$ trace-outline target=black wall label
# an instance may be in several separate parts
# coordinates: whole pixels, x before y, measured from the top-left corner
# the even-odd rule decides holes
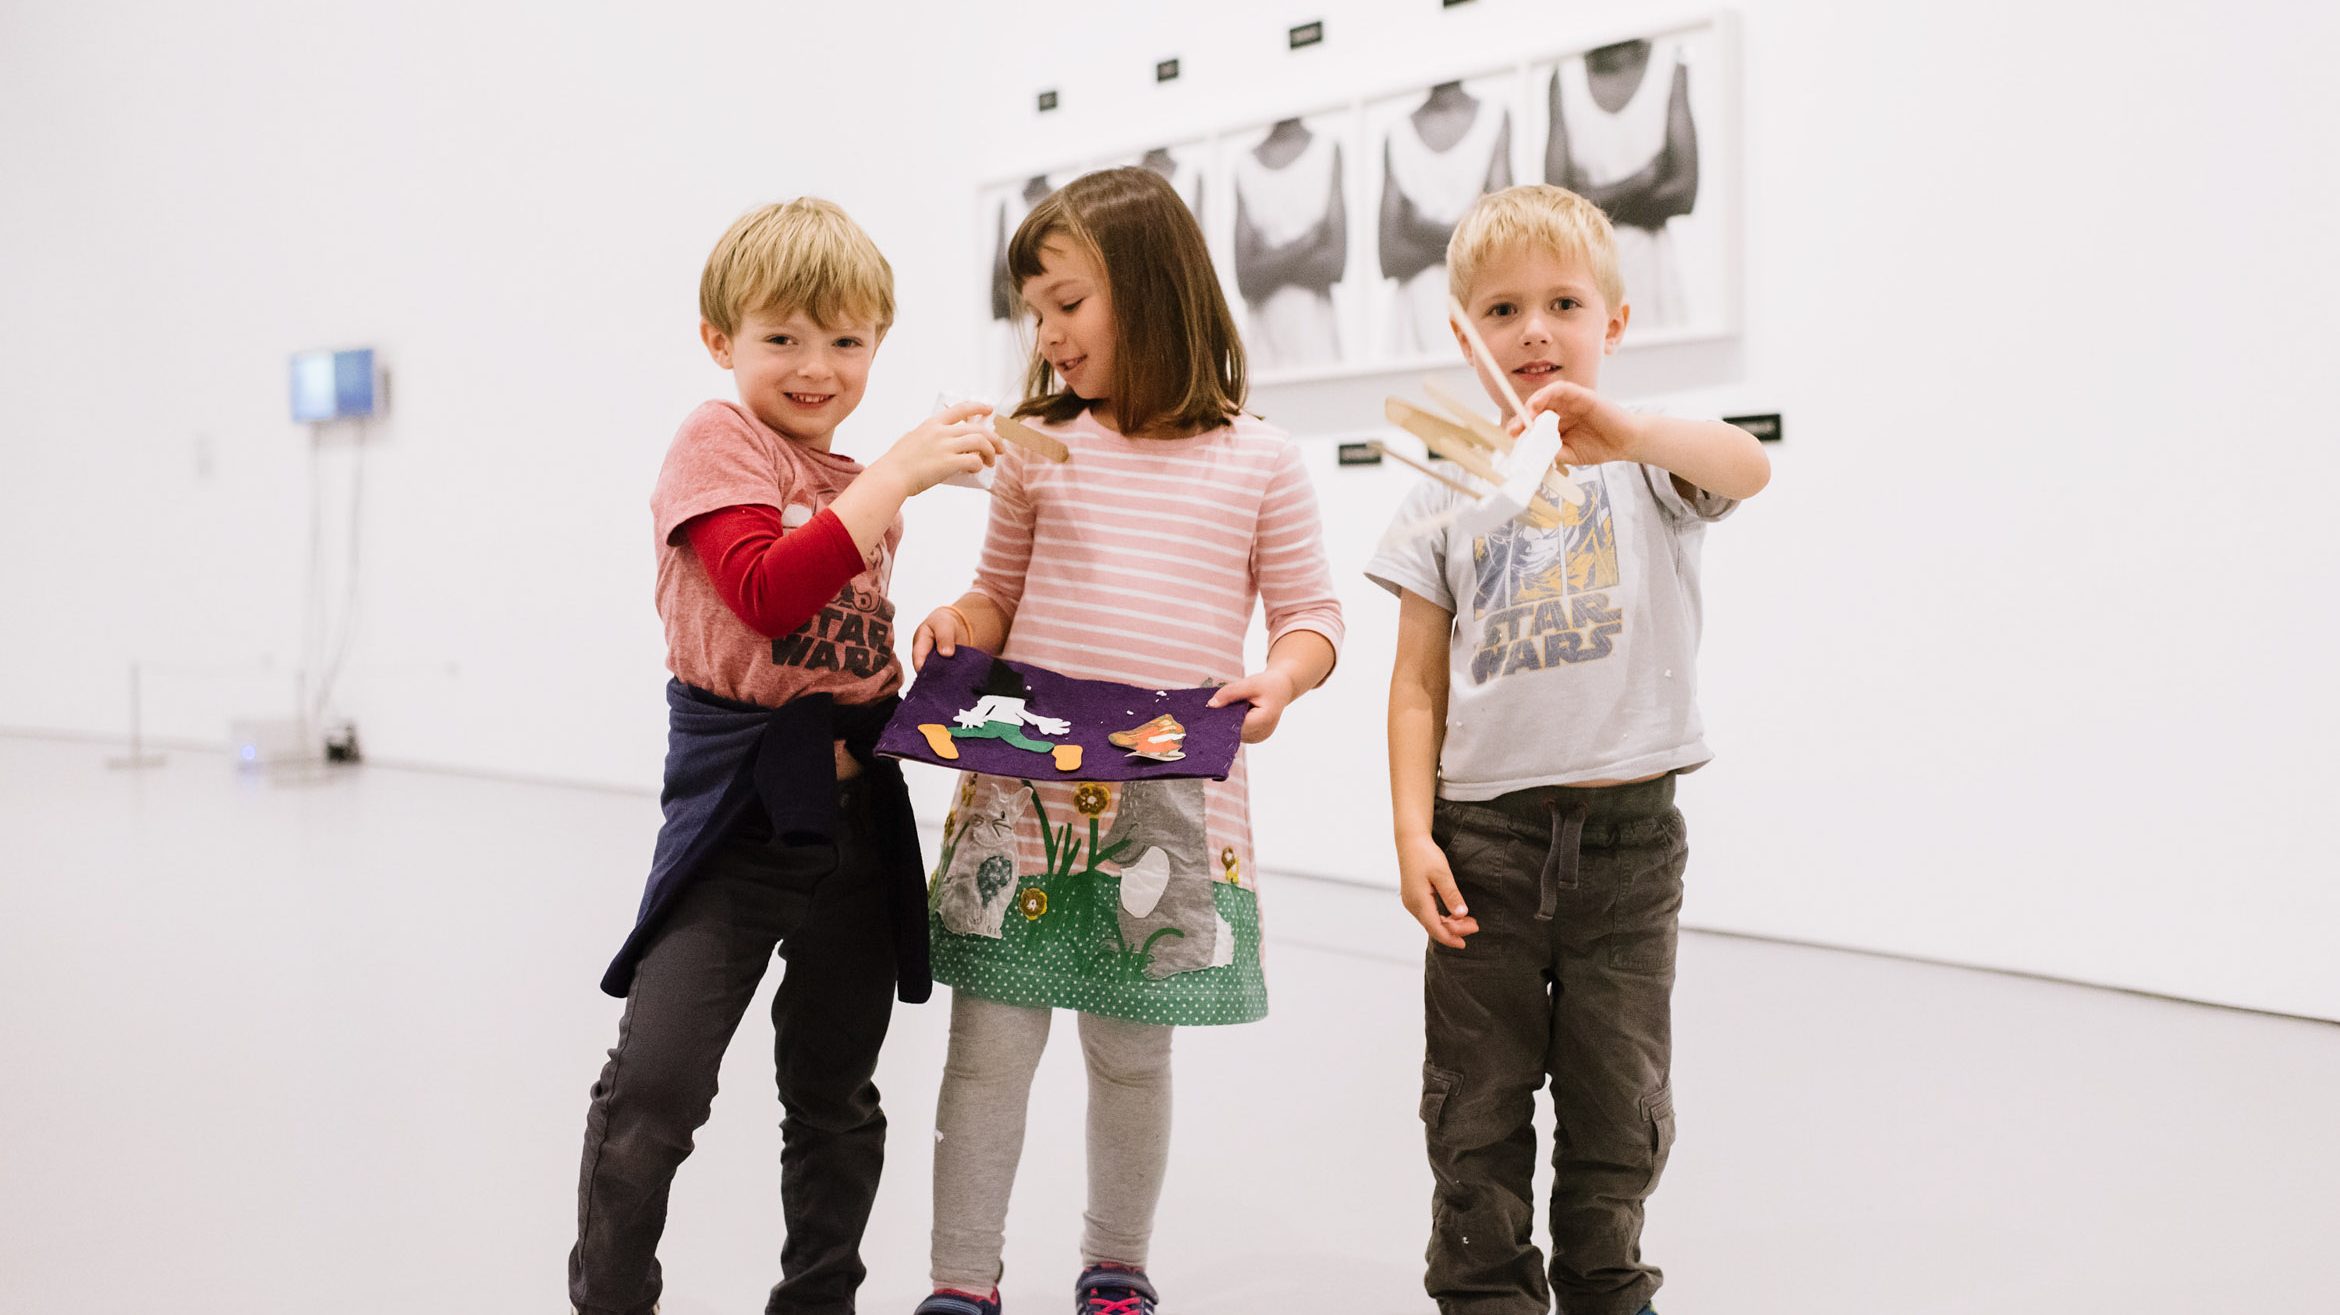
[[[1777,413],[1725,417],[1725,422],[1744,429],[1763,442],[1778,442],[1782,440],[1782,416]]]

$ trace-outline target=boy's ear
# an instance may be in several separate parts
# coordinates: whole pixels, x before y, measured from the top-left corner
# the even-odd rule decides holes
[[[1447,321],[1448,326],[1462,352],[1465,362],[1475,368],[1477,364],[1470,340],[1460,324],[1455,321],[1450,314]]]
[[[733,368],[730,337],[707,320],[702,320],[700,328],[702,339],[711,357],[718,366],[727,370]]]
[[[1620,304],[1607,326],[1604,345],[1604,355],[1613,355],[1619,347],[1630,317],[1631,307],[1629,301]]]

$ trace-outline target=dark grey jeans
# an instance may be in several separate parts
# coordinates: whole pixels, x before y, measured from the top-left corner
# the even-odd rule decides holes
[[[1479,803],[1437,802],[1433,832],[1481,929],[1461,950],[1430,944],[1425,965],[1426,1058],[1421,1111],[1435,1183],[1426,1286],[1444,1315],[1524,1315],[1557,1307],[1566,1315],[1635,1315],[1656,1291],[1662,1275],[1640,1260],[1643,1205],[1662,1172],[1674,1134],[1670,1090],[1670,999],[1687,845],[1671,775],[1647,783],[1594,789],[1542,788]],[[1549,1079],[1557,1118],[1549,1282],[1533,1236],[1534,1094]]]
[[[884,883],[876,867],[862,790],[848,785],[840,793],[841,833],[836,844],[784,846],[736,841],[718,852],[677,902],[639,966],[609,1059],[593,1089],[580,1173],[578,1239],[569,1262],[571,1302],[588,1315],[643,1315],[657,1301],[663,1282],[656,1255],[673,1178],[709,1113],[724,1053],[777,948],[787,965],[772,1002],[776,1082],[783,1112],[780,1184],[786,1235],[779,1258],[783,1277],[769,1295],[769,1315],[850,1315],[865,1269],[858,1250],[882,1170],[886,1126],[873,1076],[894,1000],[896,960]]]

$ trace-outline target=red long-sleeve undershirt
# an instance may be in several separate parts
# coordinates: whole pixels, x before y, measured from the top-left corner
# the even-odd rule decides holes
[[[865,569],[865,561],[850,532],[832,510],[824,508],[807,524],[792,530],[784,528],[778,510],[768,505],[733,505],[692,518],[681,527],[725,603],[747,626],[771,639],[793,634]]]

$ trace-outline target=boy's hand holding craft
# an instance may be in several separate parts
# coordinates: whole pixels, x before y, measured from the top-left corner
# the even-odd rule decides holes
[[[972,473],[992,464],[1004,450],[1001,442],[979,418],[989,415],[992,408],[984,402],[964,402],[939,411],[901,437],[870,469],[900,483],[905,498],[920,493],[956,475]]]
[[[1702,489],[1736,501],[1751,497],[1766,487],[1770,472],[1769,459],[1754,436],[1726,422],[1631,411],[1577,383],[1562,381],[1542,386],[1523,403],[1530,418],[1549,412],[1556,417],[1562,441],[1562,463],[1585,466],[1618,460],[1645,463],[1669,471],[1685,499]],[[1516,418],[1509,425],[1514,435],[1521,430]]]
[[[1547,411],[1557,415],[1562,439],[1562,461],[1568,465],[1597,465],[1612,461],[1641,461],[1646,428],[1643,418],[1586,387],[1570,381],[1556,381],[1538,389],[1524,401],[1528,418]],[[1515,437],[1525,430],[1525,421],[1519,416],[1510,417],[1507,428]]]

